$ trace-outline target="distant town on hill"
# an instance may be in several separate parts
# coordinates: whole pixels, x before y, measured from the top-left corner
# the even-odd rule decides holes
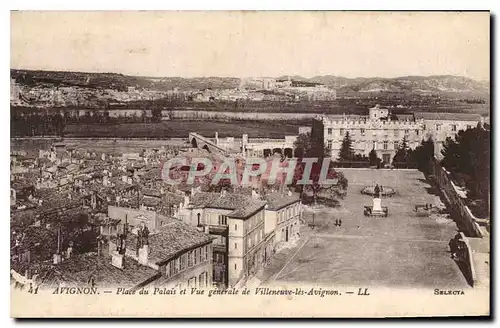
[[[357,113],[377,104],[401,108],[401,111],[417,109],[425,111],[468,112],[486,114],[489,110],[489,83],[458,76],[412,76],[393,78],[348,78],[329,75],[306,78],[299,76],[261,77],[246,78],[228,77],[154,77],[132,76],[114,73],[97,73],[11,69],[11,106],[14,110],[43,108],[132,109],[186,110],[202,111],[322,113],[338,114],[345,113]]]
[[[52,84],[56,86],[78,86],[92,88],[106,88],[125,91],[128,87],[143,88],[161,91],[173,90],[177,88],[179,90],[228,89],[238,88],[241,84],[242,79],[237,77],[195,77],[191,78],[175,77],[155,77],[131,76],[114,73],[94,73],[80,72],[25,70],[11,69],[11,76],[18,84]],[[353,92],[392,92],[396,93],[405,92],[424,94],[438,94],[443,95],[456,93],[473,94],[480,96],[489,95],[489,81],[477,81],[467,77],[447,75],[423,76],[408,76],[392,78],[370,77],[349,78],[330,75],[317,76],[310,78],[294,75],[275,78],[279,80],[290,79],[296,81],[303,81],[322,84],[328,87],[337,89],[338,94]]]

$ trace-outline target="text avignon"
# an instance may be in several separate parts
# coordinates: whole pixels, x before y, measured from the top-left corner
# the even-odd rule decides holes
[[[53,292],[53,294],[82,294],[93,295],[98,294],[97,288],[95,287],[82,287],[84,288],[78,287],[57,287]]]

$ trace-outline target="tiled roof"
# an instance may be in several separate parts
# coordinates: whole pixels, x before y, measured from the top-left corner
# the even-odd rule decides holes
[[[227,193],[224,195],[218,193],[198,192],[192,197],[191,204],[198,207],[206,207],[233,210],[228,216],[239,218],[246,218],[254,213],[266,205],[265,201],[254,199],[251,196],[237,193]]]
[[[63,283],[72,286],[90,286],[89,281],[92,277],[96,287],[109,287],[118,286],[126,288],[136,287],[152,280],[156,279],[161,275],[160,272],[146,266],[140,265],[136,260],[124,258],[124,267],[121,269],[117,268],[112,265],[110,256],[99,256],[95,253],[88,253],[75,255],[59,264],[55,266],[49,262],[37,266],[39,277],[44,281],[43,285],[50,286],[57,286]]]
[[[414,116],[411,114],[395,114],[394,116],[396,117],[398,121],[412,121],[414,120]]]
[[[160,227],[158,232],[149,236],[149,260],[158,264],[167,261],[178,254],[182,252],[211,242],[212,238],[208,235],[185,223],[176,219],[169,219],[164,226]],[[135,252],[136,250],[137,236],[131,233],[127,237],[127,248]]]
[[[161,195],[160,191],[151,189],[143,189],[142,192],[142,194],[146,196],[161,197]]]
[[[266,200],[268,205],[268,209],[273,210],[278,210],[290,204],[296,203],[300,200],[299,196],[296,194],[289,195],[276,192],[272,193],[267,193],[264,197]]]
[[[415,112],[414,115],[416,119],[433,120],[457,121],[472,121],[481,122],[481,115],[477,114],[469,113],[457,113],[435,112]]]
[[[177,206],[184,201],[184,197],[180,195],[176,194],[172,192],[167,192],[164,197],[164,204],[168,206],[172,206],[175,205]]]
[[[161,204],[161,200],[156,198],[144,197],[141,199],[141,203],[146,206],[150,207],[157,206]]]

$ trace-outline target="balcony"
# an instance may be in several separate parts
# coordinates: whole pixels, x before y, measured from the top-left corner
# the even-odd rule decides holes
[[[212,247],[213,248],[213,252],[215,252],[226,253],[227,251],[226,245],[218,244],[213,244]]]
[[[219,235],[223,235],[227,234],[228,230],[228,227],[226,226],[218,226],[210,225],[209,228],[209,234]]]

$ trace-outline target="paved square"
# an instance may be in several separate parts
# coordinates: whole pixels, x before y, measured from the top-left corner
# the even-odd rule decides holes
[[[448,242],[456,232],[456,224],[451,220],[415,216],[414,208],[415,204],[438,203],[440,199],[432,193],[431,186],[426,182],[422,173],[416,171],[400,170],[366,170],[342,169],[349,181],[348,195],[342,200],[339,209],[325,208],[315,213],[314,220],[319,226],[312,231],[306,224],[302,228],[302,237],[297,247],[279,253],[275,262],[263,273],[263,280],[270,282],[304,282],[347,285],[352,285],[444,288],[449,287],[468,287],[467,282],[448,252]],[[389,217],[364,217],[363,212],[363,205],[371,205],[372,197],[360,194],[362,187],[375,183],[395,188],[397,194],[391,198],[382,198],[382,206],[387,206],[389,210]],[[342,219],[342,227],[334,227],[335,219]],[[304,216],[308,222],[312,222],[312,214],[308,213]]]

